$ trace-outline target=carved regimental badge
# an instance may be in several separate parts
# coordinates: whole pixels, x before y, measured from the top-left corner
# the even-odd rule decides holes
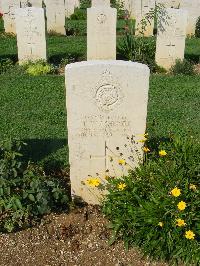
[[[118,83],[113,78],[111,74],[108,70],[107,70],[102,73],[101,78],[96,87],[94,91],[94,97],[98,107],[101,110],[107,112],[111,111],[117,106],[121,103],[124,96],[122,92]]]

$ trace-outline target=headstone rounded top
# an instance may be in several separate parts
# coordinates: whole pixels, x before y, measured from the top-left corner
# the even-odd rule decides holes
[[[90,66],[98,66],[96,65],[102,66],[106,65],[107,66],[123,66],[132,67],[140,69],[146,69],[146,71],[150,72],[150,70],[148,66],[144,64],[136,62],[129,61],[117,60],[87,60],[89,61],[85,61],[73,63],[66,65],[66,70],[72,68],[76,68]]]

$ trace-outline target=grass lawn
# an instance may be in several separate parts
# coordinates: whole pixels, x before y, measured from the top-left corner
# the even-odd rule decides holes
[[[27,153],[31,160],[46,161],[54,159],[60,163],[65,164],[68,153],[66,143],[67,138],[66,133],[65,89],[63,76],[56,76],[50,75],[46,76],[32,77],[25,75],[6,75],[0,75],[0,122],[0,138],[3,139],[9,136],[21,139],[28,143]],[[169,132],[185,132],[199,137],[200,125],[199,123],[200,119],[200,76],[191,77],[187,76],[177,76],[153,75],[152,74],[150,84],[148,115],[148,129],[150,133],[155,133],[160,137],[167,137]]]
[[[55,75],[32,77],[15,72],[11,74],[0,75],[0,138],[3,139],[9,136],[25,140],[28,144],[26,155],[32,160],[42,161],[54,158],[54,160],[65,164],[68,153],[66,143],[66,123],[65,96],[64,77]],[[148,119],[147,124],[149,132],[165,138],[169,132],[185,132],[188,134],[196,135],[199,139],[200,101],[200,76],[191,77],[187,76],[152,75],[150,82],[149,102],[148,111]],[[59,64],[62,58],[69,58],[73,60],[84,60],[86,57],[86,36],[48,36],[47,40],[48,54],[49,61],[54,63]],[[9,37],[0,33],[0,59],[5,58],[11,58],[17,62],[17,53],[16,38],[11,36]],[[186,40],[186,57],[198,62],[200,54],[200,39],[194,38]],[[2,22],[0,22],[0,32],[2,31]]]

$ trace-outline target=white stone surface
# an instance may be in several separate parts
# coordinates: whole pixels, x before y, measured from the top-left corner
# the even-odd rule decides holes
[[[187,27],[187,31],[186,31],[188,35],[194,35],[195,33],[196,23],[199,16],[200,18],[200,0],[181,0],[180,7],[181,8],[187,11],[188,11],[188,18]]]
[[[110,0],[92,0],[92,7],[96,7],[105,6],[110,7]]]
[[[68,19],[74,12],[75,8],[80,7],[80,3],[79,0],[65,0],[65,14]]]
[[[17,37],[18,55],[19,63],[21,64],[28,61],[35,61],[41,59],[46,60],[46,44],[45,29],[45,25],[44,10],[41,8],[30,7],[28,8],[21,8],[16,10],[16,25]]]
[[[158,21],[157,25],[158,33],[157,31],[156,54],[156,63],[160,66],[164,67],[165,69],[169,69],[175,63],[176,59],[184,59],[185,41],[186,35],[187,19],[187,15],[188,15],[187,11],[180,9],[176,9],[170,8],[166,10],[165,16],[165,20],[163,16]]]
[[[154,23],[154,19],[151,19],[150,21],[145,28],[145,30],[142,30],[141,21],[146,18],[147,14],[153,10],[155,9],[155,0],[132,0],[132,13],[131,11],[132,16],[136,19],[136,30],[135,34],[140,36],[141,32],[142,31],[145,36],[151,36],[153,35]]]
[[[103,7],[93,7],[87,9],[87,60],[106,59],[104,60],[111,59],[116,59],[116,31],[117,15],[117,11],[115,8],[107,7],[101,6]]]
[[[2,6],[2,0],[0,0],[0,13],[4,12],[3,11]]]
[[[84,184],[89,175],[93,177],[99,177],[105,182],[106,170],[109,170],[109,175],[119,177],[127,173],[129,164],[133,168],[138,165],[138,158],[143,156],[142,148],[142,144],[137,142],[134,148],[131,144],[131,138],[134,134],[137,140],[143,138],[138,134],[145,134],[146,125],[149,81],[149,68],[145,65],[137,63],[121,61],[97,60],[71,64],[66,66],[66,86],[68,138],[69,150],[70,172],[72,195],[78,197],[91,204],[98,204],[100,195],[98,189],[94,188],[90,188]],[[119,166],[120,153],[123,153],[123,157],[128,165],[123,167]],[[130,152],[132,146],[134,151]],[[135,150],[138,149],[138,154]]]
[[[65,27],[65,5],[64,0],[48,0],[46,3],[46,7],[47,25],[47,31],[49,32],[53,32],[64,35],[66,34]]]
[[[20,8],[20,0],[5,0],[7,1],[2,1],[2,5],[3,15],[4,24],[5,32],[8,33],[12,33],[16,34],[15,17],[15,10],[18,8]]]
[[[42,8],[42,0],[28,0],[31,6],[34,7]],[[50,0],[46,0],[48,1]]]
[[[178,8],[180,5],[181,0],[156,0],[156,4],[161,4],[164,6],[162,7],[169,8]]]
[[[29,6],[28,1],[29,0],[21,0],[20,2],[20,6],[21,8],[25,8]]]

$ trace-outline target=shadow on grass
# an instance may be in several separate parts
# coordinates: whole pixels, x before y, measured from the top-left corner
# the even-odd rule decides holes
[[[29,161],[37,163],[42,163],[47,172],[57,171],[65,168],[68,167],[68,151],[67,140],[65,139],[24,139],[23,141],[28,145],[24,146],[23,147],[22,153],[25,161]]]
[[[194,54],[189,54],[185,53],[184,57],[186,57],[184,58],[196,64],[199,63],[200,57],[200,55]]]
[[[0,55],[0,61],[3,60],[8,59],[12,60],[13,64],[14,63],[18,62],[18,58],[17,54],[3,54],[5,55]]]
[[[83,61],[85,59],[85,55],[81,53],[71,53],[65,52],[67,53],[61,53],[53,55],[48,56],[48,61],[53,64],[58,65],[60,64],[63,59],[66,60],[67,60],[71,63],[72,62]]]

